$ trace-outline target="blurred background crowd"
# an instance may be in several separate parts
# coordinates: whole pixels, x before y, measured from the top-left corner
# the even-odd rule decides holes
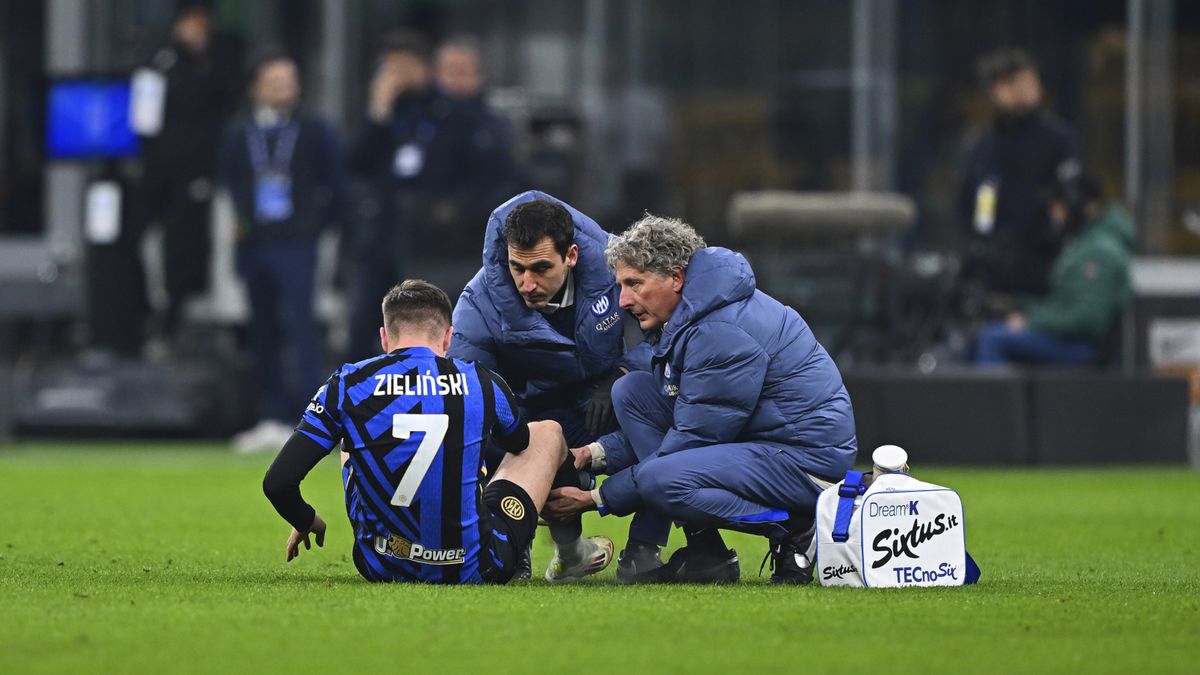
[[[120,429],[228,434],[268,419],[289,422],[332,367],[376,353],[379,300],[390,285],[406,277],[428,278],[455,297],[479,267],[483,232],[490,211],[518,191],[535,188],[562,198],[617,233],[645,211],[683,217],[712,242],[747,252],[763,288],[798,309],[844,369],[884,368],[920,374],[1011,365],[1182,373],[1200,388],[1200,4],[1172,0],[1007,0],[977,4],[942,0],[577,0],[45,0],[0,0],[0,383],[10,427],[61,426],[65,414]]]

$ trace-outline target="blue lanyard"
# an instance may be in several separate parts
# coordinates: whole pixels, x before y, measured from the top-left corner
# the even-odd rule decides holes
[[[247,133],[248,148],[252,166],[257,174],[264,174],[272,171],[279,172],[286,172],[294,154],[295,146],[299,131],[299,124],[295,121],[289,121],[279,132],[275,148],[274,157],[268,150],[265,131],[254,123],[248,124]]]

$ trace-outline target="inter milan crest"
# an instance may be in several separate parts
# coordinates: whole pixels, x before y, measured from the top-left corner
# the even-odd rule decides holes
[[[525,514],[525,510],[524,506],[518,498],[511,496],[505,496],[500,503],[500,507],[504,514],[514,520],[519,521],[523,519]]]
[[[591,310],[595,316],[601,316],[607,312],[610,306],[610,301],[607,295],[597,300],[592,306]]]

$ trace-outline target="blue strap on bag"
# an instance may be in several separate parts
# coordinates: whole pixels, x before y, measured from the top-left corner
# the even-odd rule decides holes
[[[844,481],[838,488],[839,499],[832,534],[833,541],[843,543],[848,540],[848,531],[857,497],[865,493],[866,487],[863,483],[863,471],[847,471]]]

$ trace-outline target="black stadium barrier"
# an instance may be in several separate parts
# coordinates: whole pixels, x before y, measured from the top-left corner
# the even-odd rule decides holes
[[[1005,372],[955,371],[926,375],[905,371],[848,371],[843,375],[855,409],[861,464],[869,463],[871,449],[888,442],[908,448],[916,462],[953,465],[1186,463],[1189,403],[1187,380],[1146,374],[1125,375],[1089,371]]]
[[[845,373],[845,380],[855,411],[861,462],[869,463],[871,450],[881,444],[893,443],[909,449],[913,457],[924,463],[957,464],[1025,464],[1031,462],[1027,386],[1023,380],[1009,376],[972,373],[953,373],[923,376],[907,372],[876,371]]]
[[[92,436],[227,437],[253,423],[247,383],[236,365],[213,360],[187,361],[163,365],[134,360],[106,357],[93,359],[52,360],[26,364],[12,370],[11,385],[5,388],[12,403],[9,409],[11,425],[18,437],[26,435],[83,437]]]
[[[1045,372],[1031,375],[1031,404],[1033,433],[1038,461],[1045,464],[1094,463],[1169,463],[1186,461],[1189,393],[1187,380],[1146,374],[1130,375],[1094,373]]]
[[[925,376],[910,370],[849,370],[843,375],[855,409],[861,464],[869,464],[871,449],[890,442],[909,448],[915,462],[926,464],[980,465],[1186,463],[1189,399],[1187,379],[1143,374],[1103,373],[1089,370],[984,372],[975,370],[939,371]],[[245,372],[229,363],[183,363],[168,367],[117,359],[97,362],[53,361],[17,368],[0,362],[0,440],[27,435],[113,436],[136,435],[224,437],[253,422]]]

